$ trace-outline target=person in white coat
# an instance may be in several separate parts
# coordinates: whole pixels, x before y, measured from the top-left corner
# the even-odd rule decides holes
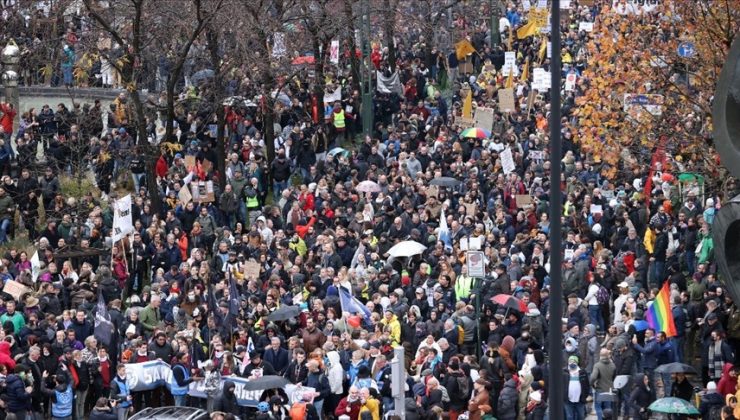
[[[330,395],[326,400],[324,404],[324,411],[328,413],[333,413],[342,397],[343,391],[343,382],[345,373],[340,361],[340,354],[336,351],[329,351],[327,354],[328,363],[327,364],[327,376],[331,391]]]

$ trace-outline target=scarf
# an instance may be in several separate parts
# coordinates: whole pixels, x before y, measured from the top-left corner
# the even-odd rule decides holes
[[[718,340],[714,342],[714,344],[709,346],[708,363],[709,376],[714,379],[717,378],[721,378],[724,362],[722,359],[722,353],[721,349],[722,345],[722,340]]]

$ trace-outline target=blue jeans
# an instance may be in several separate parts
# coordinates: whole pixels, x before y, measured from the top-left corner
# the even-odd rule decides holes
[[[314,400],[313,403],[314,406],[317,411],[319,418],[319,419],[323,419],[323,415],[322,413],[324,400],[323,399],[318,401]]]
[[[595,393],[594,398],[594,409],[598,420],[601,420],[603,415],[603,410],[606,409],[611,409],[611,402],[599,401],[599,395],[602,393]]]
[[[691,275],[695,272],[696,260],[695,250],[693,249],[691,250],[687,250],[685,253],[685,261],[688,273]]]
[[[65,85],[71,86],[73,83],[73,69],[72,65],[62,65],[63,81]]]
[[[659,288],[665,278],[665,261],[660,261],[654,260],[651,265],[651,276],[649,276],[649,288],[654,286]]]
[[[585,420],[585,403],[575,403],[566,401],[564,405],[565,413],[565,419],[570,420]]]
[[[604,322],[600,306],[598,305],[589,305],[588,307],[589,317],[590,323],[595,325],[598,331],[604,331]]]
[[[187,394],[185,395],[173,395],[175,406],[180,407],[186,406],[187,400]]]
[[[134,190],[135,194],[138,194],[139,190],[142,185],[141,183],[143,179],[145,174],[144,173],[138,174],[136,174],[132,173],[132,175],[134,186]]]
[[[278,202],[281,197],[282,193],[282,191],[288,188],[288,180],[284,180],[286,181],[273,181],[273,196],[276,203]]]
[[[7,234],[10,228],[11,224],[11,219],[9,218],[4,218],[0,220],[0,244],[8,242],[8,239]]]

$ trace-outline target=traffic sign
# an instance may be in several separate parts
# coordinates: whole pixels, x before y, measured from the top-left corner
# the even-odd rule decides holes
[[[677,49],[677,53],[679,57],[686,58],[690,58],[696,55],[696,49],[694,43],[686,41],[679,43]]]

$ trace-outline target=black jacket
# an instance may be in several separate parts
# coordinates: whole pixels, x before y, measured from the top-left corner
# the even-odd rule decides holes
[[[215,397],[213,409],[215,411],[220,411],[226,413],[236,413],[240,412],[240,408],[238,405],[236,397],[234,393],[235,385],[232,381],[225,380],[222,391]]]
[[[92,411],[89,417],[89,420],[117,420],[117,414],[111,410],[107,410],[95,408]]]

